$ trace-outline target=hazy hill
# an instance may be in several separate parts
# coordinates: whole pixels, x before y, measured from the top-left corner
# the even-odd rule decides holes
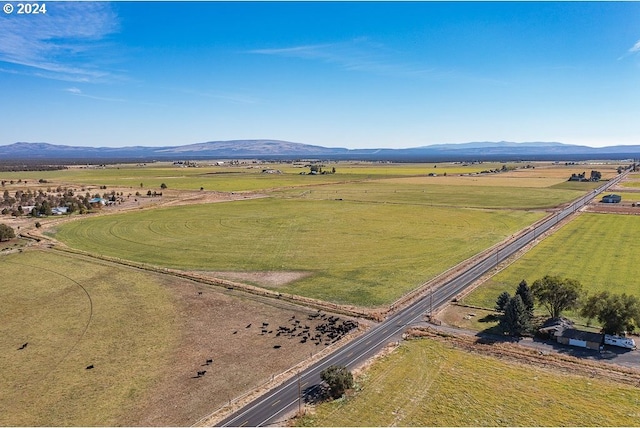
[[[261,158],[266,159],[308,159],[422,161],[506,160],[554,160],[615,159],[636,158],[640,157],[640,146],[613,146],[600,148],[572,145],[555,142],[528,142],[524,143],[504,142],[474,142],[459,144],[443,144],[403,149],[357,149],[333,148],[276,140],[249,140],[215,141],[179,146],[157,147],[132,146],[128,147],[86,147],[22,142],[0,146],[0,161],[23,160],[45,161],[68,160],[101,160],[105,161],[132,160],[221,159]]]

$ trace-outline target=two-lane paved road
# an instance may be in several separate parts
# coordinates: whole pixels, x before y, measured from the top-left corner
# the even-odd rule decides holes
[[[621,180],[625,174],[621,174],[608,182],[595,191],[577,200],[517,237],[501,246],[455,277],[436,289],[426,297],[412,303],[369,330],[361,336],[314,364],[298,376],[273,389],[244,407],[229,417],[220,422],[220,426],[251,426],[282,425],[287,415],[297,410],[301,400],[306,395],[312,396],[321,383],[320,372],[331,365],[338,364],[352,368],[372,357],[391,341],[399,337],[406,327],[420,318],[426,313],[439,308],[447,303],[485,273],[578,210],[600,193]]]

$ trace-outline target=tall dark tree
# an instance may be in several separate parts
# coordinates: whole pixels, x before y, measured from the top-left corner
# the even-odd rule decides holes
[[[345,366],[337,365],[332,365],[322,371],[320,374],[321,379],[328,385],[330,394],[334,399],[342,396],[346,390],[353,387],[353,377],[350,371]]]
[[[505,307],[511,298],[510,294],[506,291],[503,291],[498,297],[496,301],[496,303],[495,310],[499,312],[504,312]]]
[[[499,324],[500,329],[505,333],[515,337],[520,337],[531,329],[531,318],[524,304],[520,295],[514,295],[505,306],[504,313],[501,317]]]
[[[634,331],[636,327],[640,327],[640,300],[634,296],[625,294],[610,294],[607,290],[591,296],[586,301],[581,310],[581,314],[590,319],[596,318],[601,325],[604,333],[615,335]]]
[[[532,285],[531,290],[536,299],[548,310],[551,318],[559,318],[562,312],[566,310],[578,307],[578,302],[582,287],[580,283],[576,280],[567,278],[561,278],[558,276],[550,276],[548,275],[535,281]]]
[[[534,297],[530,287],[528,286],[527,281],[523,279],[519,284],[515,294],[520,296],[525,307],[531,317],[533,317],[534,303]]]
[[[0,224],[0,241],[3,241],[15,238],[15,233],[13,229],[9,226],[5,224]]]

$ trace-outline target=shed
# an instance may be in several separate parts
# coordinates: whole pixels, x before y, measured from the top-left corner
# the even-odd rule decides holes
[[[604,336],[603,334],[584,331],[573,329],[565,329],[556,333],[557,341],[562,344],[586,348],[588,349],[599,350],[601,345],[603,344]]]
[[[620,203],[621,201],[621,196],[619,195],[613,194],[609,194],[604,196],[603,195],[601,202],[606,203]]]

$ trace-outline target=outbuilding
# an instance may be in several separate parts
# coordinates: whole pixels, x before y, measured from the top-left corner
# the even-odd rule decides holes
[[[613,194],[609,194],[604,196],[603,195],[601,202],[606,203],[620,203],[621,201],[621,196],[619,195]]]
[[[562,344],[586,348],[588,349],[599,350],[604,340],[604,334],[590,332],[574,329],[565,329],[556,333],[558,343]]]

